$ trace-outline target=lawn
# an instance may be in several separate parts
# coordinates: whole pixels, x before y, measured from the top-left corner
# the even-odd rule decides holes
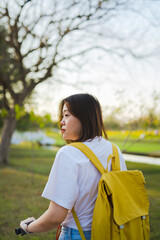
[[[125,130],[122,131],[108,131],[108,136],[110,141],[112,141],[118,145],[122,151],[129,152],[141,153],[150,154],[159,154],[160,157],[160,133],[156,133],[152,130],[148,131],[138,130],[130,132],[130,131]]]
[[[23,237],[14,235],[14,229],[19,226],[19,221],[30,216],[38,217],[48,208],[49,201],[40,197],[46,183],[50,169],[53,163],[56,152],[40,148],[36,145],[27,145],[23,144],[19,146],[12,146],[10,153],[10,167],[0,167],[0,180],[1,178],[0,190],[0,240],[28,239],[39,240],[47,239],[48,240],[55,239],[55,230],[51,231],[47,233],[35,234],[31,236],[28,235]],[[156,166],[144,164],[126,162],[128,169],[138,169],[143,172],[147,183],[146,187],[150,202],[150,215],[151,235],[150,240],[160,240],[160,235],[159,223],[160,215],[160,183],[159,179],[160,173],[160,166]]]
[[[160,238],[160,230],[159,226],[160,216],[160,166],[144,164],[139,163],[135,163],[127,162],[127,168],[130,169],[137,169],[142,171],[145,177],[146,183],[146,188],[148,195],[150,203],[150,232],[151,230],[150,236],[150,240],[159,240]]]

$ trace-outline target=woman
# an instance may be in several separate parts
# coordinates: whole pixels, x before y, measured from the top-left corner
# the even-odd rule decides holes
[[[76,212],[85,236],[87,240],[91,239],[91,228],[93,211],[98,190],[98,185],[101,175],[86,156],[78,149],[72,146],[66,145],[59,150],[57,154],[49,176],[49,178],[44,190],[42,196],[50,200],[49,208],[45,213],[36,220],[33,218],[29,218],[21,222],[20,225],[27,233],[42,232],[50,230],[56,227],[60,224],[62,224],[62,229],[59,240],[70,239],[81,239],[71,212],[73,205]],[[91,95],[87,94],[76,94],[66,98],[61,102],[60,109],[60,119],[61,131],[63,138],[67,143],[79,141],[87,145],[97,156],[105,168],[108,167],[109,171],[111,170],[111,160],[107,166],[107,159],[110,154],[112,154],[112,144],[108,141],[103,121],[101,108],[98,100]],[[122,170],[126,170],[126,164],[119,149],[121,171]],[[31,221],[33,221],[28,226],[27,223]]]

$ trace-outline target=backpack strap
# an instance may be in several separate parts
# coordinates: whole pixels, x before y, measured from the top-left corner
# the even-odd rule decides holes
[[[110,154],[108,157],[107,162],[107,166],[108,168],[108,164],[110,160],[111,158],[112,160],[112,171],[120,171],[120,163],[119,154],[117,146],[113,143],[110,144],[112,144],[113,154]]]
[[[79,220],[75,211],[73,207],[72,210],[72,214],[76,223],[79,233],[82,239],[82,240],[86,240],[86,238],[85,237],[81,226]]]
[[[105,173],[106,171],[104,167],[103,166],[100,161],[90,148],[83,143],[81,142],[75,142],[70,144],[68,144],[77,148],[87,156],[94,166],[98,169],[101,174]]]
[[[77,148],[87,156],[92,163],[99,171],[102,174],[108,171],[103,167],[103,166],[100,161],[90,148],[83,143],[81,142],[75,142],[67,145],[73,146]],[[119,154],[117,146],[115,144],[111,143],[112,144],[113,154],[110,154],[107,160],[107,167],[110,160],[111,158],[112,160],[112,171],[120,171],[120,165]]]
[[[142,217],[142,223],[143,229],[144,239],[147,240],[147,235],[148,235],[147,231],[146,220],[146,216],[142,216],[141,219]]]

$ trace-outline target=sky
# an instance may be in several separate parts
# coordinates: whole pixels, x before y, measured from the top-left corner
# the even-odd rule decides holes
[[[160,20],[160,1],[140,0],[134,5],[135,1],[130,1],[129,10],[123,10],[115,17],[95,28],[89,28],[83,37],[96,44],[112,51],[105,51],[98,49],[92,51],[80,58],[75,59],[75,63],[80,62],[80,67],[74,67],[72,62],[64,63],[61,69],[56,69],[56,77],[45,82],[36,87],[36,97],[35,101],[37,105],[36,109],[38,113],[43,114],[47,112],[51,114],[53,119],[56,120],[58,115],[58,106],[60,101],[64,98],[72,94],[84,92],[92,94],[98,98],[102,106],[104,115],[112,111],[116,107],[124,105],[124,113],[121,117],[127,117],[134,118],[135,115],[140,115],[140,106],[143,104],[147,106],[152,106],[153,93],[160,94]],[[98,37],[89,39],[91,32],[94,35],[98,33]],[[136,54],[137,57],[125,50],[130,48],[132,52]],[[55,82],[55,79],[59,79],[61,83]],[[70,40],[73,45],[78,43]]]

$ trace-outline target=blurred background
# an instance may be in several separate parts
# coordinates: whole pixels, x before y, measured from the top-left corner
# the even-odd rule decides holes
[[[63,98],[76,93],[89,93],[98,98],[102,107],[104,120],[109,140],[116,143],[124,154],[128,169],[138,169],[143,171],[147,182],[146,186],[151,205],[150,210],[151,239],[158,240],[160,236],[158,228],[158,222],[160,218],[159,204],[160,200],[160,185],[159,181],[160,165],[160,43],[160,0],[104,0],[100,1],[94,0],[71,0],[67,1],[61,0],[18,0],[1,0],[0,5],[0,175],[1,179],[0,188],[0,239],[17,239],[13,229],[18,226],[21,220],[33,215],[38,218],[48,206],[47,200],[40,198],[56,153],[59,148],[65,144],[59,132],[58,117],[58,111],[59,103]],[[55,230],[48,233],[34,235],[31,239],[55,239]]]

